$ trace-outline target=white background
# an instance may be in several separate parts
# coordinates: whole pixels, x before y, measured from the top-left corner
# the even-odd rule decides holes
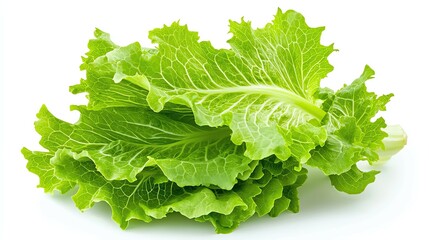
[[[310,0],[256,1],[191,1],[187,0],[139,1],[88,1],[8,0],[0,6],[2,13],[1,53],[2,93],[1,133],[2,191],[0,196],[3,239],[248,239],[384,239],[400,237],[412,239],[428,239],[428,168],[428,99],[429,39],[427,34],[429,21],[425,1],[371,1],[366,0],[348,1]],[[20,153],[20,148],[40,149],[37,143],[39,139],[33,128],[36,113],[44,102],[56,116],[74,122],[79,116],[67,109],[71,103],[85,103],[84,97],[68,94],[68,86],[77,83],[84,73],[79,71],[80,57],[87,51],[86,44],[96,26],[110,34],[119,45],[139,41],[146,46],[150,46],[147,36],[148,31],[179,19],[192,30],[199,31],[202,40],[211,40],[216,47],[227,47],[228,19],[238,20],[243,16],[259,28],[271,20],[278,7],[284,10],[293,9],[302,13],[311,27],[327,26],[322,39],[323,44],[334,43],[339,52],[333,53],[329,59],[336,69],[322,83],[336,88],[358,77],[367,63],[376,70],[376,78],[368,85],[378,93],[396,93],[383,115],[390,124],[400,123],[409,135],[408,146],[381,168],[382,172],[362,195],[352,196],[337,192],[329,186],[328,178],[313,174],[300,191],[301,212],[297,214],[284,214],[276,218],[253,218],[228,235],[216,235],[210,224],[198,223],[175,215],[149,224],[134,221],[128,230],[122,231],[110,218],[110,211],[106,204],[99,204],[85,213],[78,212],[69,196],[48,195],[36,187],[39,179],[25,169],[26,162]]]

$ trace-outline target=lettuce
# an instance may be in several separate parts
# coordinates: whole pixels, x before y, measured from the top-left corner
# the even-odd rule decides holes
[[[100,201],[108,203],[112,210],[112,218],[125,229],[131,219],[137,219],[147,222],[165,217],[172,212],[177,212],[188,218],[211,222],[219,233],[230,232],[253,215],[277,216],[285,211],[299,212],[298,189],[307,177],[306,166],[319,169],[326,175],[337,190],[352,194],[361,193],[380,171],[371,170],[365,173],[358,167],[360,160],[372,164],[388,159],[406,144],[406,136],[402,128],[389,126],[377,114],[384,109],[393,94],[380,96],[368,91],[365,84],[375,73],[369,66],[365,66],[362,75],[350,84],[336,91],[321,87],[320,83],[333,69],[327,58],[334,50],[333,45],[326,46],[319,44],[323,28],[308,27],[302,15],[294,11],[278,11],[272,22],[259,29],[252,29],[250,21],[230,22],[232,37],[229,41],[231,49],[216,49],[208,41],[200,41],[197,33],[178,23],[151,31],[148,37],[158,46],[154,49],[144,48],[137,42],[121,47],[111,41],[109,34],[97,29],[81,66],[87,77],[69,89],[73,94],[86,93],[89,104],[70,108],[80,112],[80,120],[74,124],[63,121],[51,114],[46,106],[41,107],[35,127],[41,138],[40,145],[46,149],[42,152],[23,148],[22,153],[28,161],[27,169],[40,177],[40,186],[47,192],[59,191],[64,193],[77,188],[73,198],[78,208],[84,211]]]

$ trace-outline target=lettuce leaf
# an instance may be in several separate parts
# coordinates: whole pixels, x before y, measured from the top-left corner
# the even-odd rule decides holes
[[[54,156],[54,153],[48,152],[33,152],[26,148],[23,148],[21,152],[28,161],[27,165],[27,169],[31,172],[38,175],[40,182],[38,187],[42,188],[48,193],[52,193],[56,190],[60,191],[61,193],[65,193],[72,189],[75,185],[75,183],[60,178],[55,174],[55,170],[54,166],[50,163],[50,159]]]
[[[383,131],[387,126],[383,118],[379,117],[374,121],[373,119],[379,111],[385,110],[385,106],[393,94],[384,95],[379,97],[374,93],[368,92],[365,83],[374,76],[374,71],[368,66],[366,66],[361,76],[350,84],[337,91],[334,95],[332,92],[328,102],[324,105],[327,110],[327,114],[324,119],[324,125],[329,133],[325,145],[316,147],[311,157],[306,164],[317,167],[322,170],[325,174],[330,176],[331,182],[338,190],[350,193],[361,193],[369,183],[373,182],[378,171],[372,171],[364,174],[357,168],[356,164],[358,161],[365,160],[372,164],[379,159],[377,151],[384,148],[383,139],[387,137],[387,133]],[[349,179],[346,184],[344,179]],[[349,180],[354,179],[354,184]]]
[[[40,186],[50,193],[54,190],[60,190],[63,194],[77,185],[78,189],[72,198],[76,205],[80,210],[84,211],[92,207],[96,202],[105,202],[112,208],[112,217],[123,229],[127,228],[130,220],[135,219],[150,222],[154,219],[162,219],[172,212],[177,212],[188,218],[200,221],[210,221],[215,227],[217,232],[222,233],[231,232],[242,222],[254,215],[256,211],[256,197],[262,194],[270,197],[270,189],[254,180],[240,181],[230,190],[225,190],[201,186],[189,187],[180,187],[175,183],[167,179],[159,168],[155,167],[147,168],[138,175],[136,181],[132,182],[125,180],[108,180],[99,172],[91,159],[83,157],[76,160],[76,154],[69,149],[58,149],[55,153],[43,152],[32,152],[23,148],[23,152],[28,161],[28,169],[40,176],[41,182]],[[291,164],[288,168],[283,169],[283,173],[273,177],[274,181],[281,181],[276,178],[293,175],[292,181],[283,182],[279,189],[288,192],[301,186],[302,182],[297,180],[302,176],[306,176],[306,170],[295,171]],[[299,205],[298,200],[295,195],[284,194],[283,199],[287,200],[287,204],[277,202],[269,207],[264,206],[264,208],[277,208],[272,211],[294,211],[296,206]],[[268,171],[265,175],[272,178]]]
[[[97,29],[88,44],[88,50],[80,68],[86,72],[86,77],[69,89],[74,94],[85,93],[89,102],[84,106],[71,105],[71,109],[80,112],[80,119],[75,123],[68,123],[54,116],[45,105],[41,107],[34,127],[41,136],[40,144],[47,151],[33,151],[23,148],[22,153],[28,161],[27,169],[40,177],[39,186],[47,192],[57,191],[64,193],[77,188],[73,199],[79,209],[86,210],[102,200],[112,208],[112,218],[124,229],[133,218],[147,222],[163,218],[173,211],[196,221],[212,223],[218,233],[228,233],[254,215],[275,217],[285,211],[299,212],[298,188],[307,180],[306,166],[318,168],[326,175],[337,190],[351,194],[361,193],[375,178],[379,171],[371,170],[365,173],[358,168],[358,161],[365,161],[372,164],[384,161],[400,150],[406,143],[406,134],[400,126],[388,126],[378,113],[385,110],[392,94],[379,96],[367,90],[366,82],[373,77],[374,71],[367,65],[361,76],[351,83],[336,91],[320,87],[320,82],[333,68],[326,59],[334,50],[333,45],[326,46],[319,44],[323,27],[313,28],[306,25],[303,15],[291,10],[285,12],[278,10],[273,21],[262,28],[253,29],[249,21],[230,21],[230,49],[216,49],[207,41],[200,41],[198,34],[177,22],[149,32],[149,38],[157,45],[155,49],[144,48],[137,42],[121,47],[112,41],[109,34]]]
[[[94,61],[86,61],[82,67],[87,70],[87,79],[72,88],[72,92],[77,93],[85,91],[89,92],[89,107],[96,109],[108,105],[112,106],[147,105],[142,102],[141,91],[134,94],[134,86],[128,86],[125,79],[149,91],[146,103],[157,112],[168,107],[168,102],[186,106],[191,109],[197,124],[215,127],[227,125],[232,129],[231,140],[236,144],[246,143],[245,155],[252,159],[261,159],[275,153],[280,159],[287,160],[291,155],[304,163],[310,156],[309,151],[326,141],[326,130],[320,126],[320,122],[325,114],[314,95],[322,78],[333,69],[326,59],[333,50],[332,45],[327,47],[319,44],[322,28],[311,28],[306,25],[303,16],[293,11],[284,13],[279,10],[273,23],[267,25],[264,29],[252,30],[249,22],[231,23],[231,32],[236,33],[230,41],[232,50],[214,49],[209,42],[198,42],[198,35],[175,22],[171,26],[153,30],[149,36],[158,46],[157,50],[143,49],[137,42],[124,47],[118,47],[106,39],[108,35],[97,32],[100,41],[110,43],[109,52]],[[240,44],[246,36],[242,36],[243,30],[251,33],[254,51],[242,53],[248,47]],[[100,81],[106,91],[98,93],[93,93]],[[123,94],[122,86],[131,88],[131,93]],[[92,50],[88,59],[94,58],[91,54],[99,52]],[[120,84],[112,84],[111,79]],[[181,52],[176,49],[186,49]]]
[[[305,162],[309,156],[309,151],[326,140],[326,134],[319,124],[326,112],[318,107],[313,95],[319,86],[320,81],[333,69],[326,59],[334,48],[320,45],[320,36],[323,28],[311,28],[306,25],[303,16],[293,11],[283,12],[279,10],[272,24],[256,30],[251,29],[250,22],[231,22],[231,32],[233,36],[229,41],[231,50],[213,48],[209,42],[200,42],[197,33],[189,31],[186,27],[174,22],[171,26],[151,31],[149,35],[153,42],[158,44],[158,54],[151,58],[143,73],[148,79],[142,86],[149,90],[148,103],[154,111],[161,111],[167,102],[186,105],[192,109],[197,124],[215,127],[227,125],[232,129],[231,141],[237,144],[246,143],[246,156],[253,159],[260,159],[274,154],[285,161],[293,153],[295,158]],[[309,144],[299,146],[299,150],[294,151],[293,137],[312,135],[312,138],[295,139]],[[311,128],[301,126],[314,125],[319,127],[319,131],[306,131]]]
[[[88,110],[84,107],[74,107],[81,112],[81,119],[74,125],[55,118],[44,105],[38,114],[39,119],[36,123],[36,129],[42,137],[40,143],[46,149],[54,152],[58,149],[66,148],[73,150],[75,159],[90,158],[94,162],[99,172],[108,180],[126,180],[133,182],[137,180],[137,175],[147,167],[158,166],[169,180],[174,182],[180,186],[215,185],[230,190],[244,172],[251,170],[249,164],[253,161],[243,155],[244,147],[232,144],[229,140],[230,132],[229,128],[208,128],[195,126],[182,122],[173,120],[164,115],[139,108],[112,108],[95,111]]]

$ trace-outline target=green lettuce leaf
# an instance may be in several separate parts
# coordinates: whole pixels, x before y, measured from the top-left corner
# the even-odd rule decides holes
[[[87,92],[88,104],[88,109],[95,110],[111,107],[126,107],[135,106],[146,107],[148,106],[146,101],[147,91],[129,82],[125,81],[119,83],[115,83],[114,78],[118,76],[123,64],[127,62],[138,63],[139,59],[145,57],[149,58],[152,54],[152,50],[143,51],[138,42],[125,47],[120,47],[111,42],[108,34],[96,29],[95,34],[96,38],[89,42],[90,51],[87,54],[85,61],[80,68],[86,71],[86,79],[82,79],[80,83],[70,87],[70,91],[75,94]],[[97,49],[102,42],[102,50]],[[94,44],[100,42],[100,44]]]
[[[62,193],[66,193],[75,186],[75,183],[61,179],[56,176],[54,170],[55,172],[54,166],[50,163],[50,159],[55,155],[49,152],[45,152],[31,151],[24,147],[21,151],[25,158],[28,160],[27,165],[27,169],[31,172],[39,176],[40,182],[38,187],[43,188],[46,193],[53,193],[55,189]]]
[[[326,139],[326,130],[319,125],[325,114],[314,95],[322,79],[333,69],[326,59],[333,50],[333,46],[324,46],[319,43],[323,28],[309,28],[301,15],[293,11],[282,12],[279,10],[273,22],[262,29],[252,30],[249,22],[231,23],[231,32],[235,35],[230,41],[231,50],[213,48],[209,42],[200,42],[197,34],[176,23],[164,28],[151,31],[149,37],[158,44],[157,53],[147,58],[144,49],[134,44],[114,50],[106,54],[106,61],[110,61],[115,68],[114,81],[125,79],[149,91],[147,98],[149,106],[157,112],[165,108],[168,102],[188,106],[192,111],[197,124],[215,127],[227,125],[232,131],[231,140],[238,145],[246,143],[245,155],[252,159],[261,159],[274,154],[284,160],[292,156],[304,163],[310,156],[309,152],[318,145],[322,145]],[[113,56],[123,56],[122,51],[128,51],[127,56],[136,56],[121,58],[117,62]],[[306,144],[296,144],[302,141]]]
[[[125,180],[119,181],[107,181],[97,170],[93,162],[89,159],[85,159],[75,160],[74,155],[71,151],[66,149],[56,151],[54,159],[50,160],[55,167],[55,172],[59,178],[76,183],[79,188],[73,199],[79,209],[85,210],[93,206],[97,202],[103,201],[109,204],[112,210],[112,217],[122,228],[126,228],[131,219],[136,219],[149,222],[154,218],[158,219],[165,217],[167,213],[175,211],[191,219],[215,212],[222,214],[228,214],[232,212],[234,208],[246,206],[238,195],[231,191],[226,192],[221,196],[216,196],[213,191],[204,187],[192,188],[182,188],[170,181],[166,181],[160,170],[155,168],[142,172],[138,177],[137,181],[131,183]]]
[[[361,172],[355,165],[358,161],[365,160],[371,164],[379,160],[380,149],[384,148],[383,140],[389,135],[383,131],[387,126],[383,118],[373,119],[378,112],[385,110],[385,106],[389,101],[393,94],[378,96],[372,92],[368,92],[365,83],[374,76],[374,71],[368,66],[366,66],[361,76],[350,84],[335,92],[325,92],[324,98],[327,99],[324,106],[327,112],[323,122],[329,134],[326,143],[322,146],[316,147],[307,163],[308,165],[317,167],[330,177],[331,183],[337,190],[353,194],[360,193],[365,189],[367,185],[373,182],[378,171],[372,171],[365,173]]]
[[[94,32],[95,39],[90,39],[88,43],[88,47],[89,51],[86,53],[86,57],[82,57],[83,62],[81,66],[82,70],[86,69],[87,64],[91,63],[92,62],[97,58],[104,55],[109,52],[118,47],[115,43],[113,43],[111,39],[109,34],[100,30],[101,29],[96,29]]]
[[[364,191],[367,185],[375,181],[375,176],[380,172],[378,171],[372,170],[368,172],[363,172],[355,165],[353,165],[350,170],[344,173],[337,175],[330,175],[329,177],[333,186],[338,190],[351,194],[358,194]]]
[[[327,175],[335,174],[336,175],[349,171],[352,166],[357,162],[361,160],[366,160],[372,163],[378,160],[378,150],[384,146],[382,140],[388,135],[383,130],[386,126],[384,119],[380,117],[373,121],[374,116],[380,111],[385,110],[385,105],[393,95],[391,94],[378,97],[375,93],[367,91],[365,82],[373,77],[374,71],[367,65],[359,78],[330,96],[329,104],[324,105],[327,109],[327,114],[324,120],[324,125],[329,133],[328,138],[325,144],[316,148],[307,164],[319,168]]]
[[[400,126],[387,126],[383,118],[375,116],[384,109],[392,94],[379,96],[367,90],[366,82],[373,77],[374,71],[367,65],[360,77],[337,91],[320,87],[320,82],[333,68],[326,59],[334,51],[333,45],[325,46],[319,44],[323,27],[313,28],[307,25],[303,16],[292,10],[283,12],[279,9],[272,22],[259,29],[253,29],[249,21],[230,21],[230,49],[216,49],[207,41],[200,41],[198,34],[177,22],[149,32],[149,38],[158,46],[154,49],[143,48],[137,41],[122,47],[112,41],[109,34],[97,29],[88,44],[89,50],[82,59],[81,69],[86,72],[85,78],[69,89],[73,94],[86,94],[88,101],[86,106],[71,105],[71,109],[79,111],[80,119],[75,123],[69,123],[56,118],[44,105],[37,115],[36,130],[41,136],[40,145],[45,148],[45,152],[22,149],[29,171],[39,175],[39,186],[47,192],[66,192],[77,187],[73,199],[79,209],[86,210],[98,202],[105,202],[111,207],[113,219],[124,229],[131,219],[138,219],[147,222],[166,217],[169,213],[176,212],[188,218],[213,224],[217,233],[228,233],[254,215],[275,217],[285,211],[299,212],[298,189],[307,178],[306,165],[318,168],[326,175],[337,190],[351,194],[361,193],[375,178],[379,171],[362,172],[357,166],[359,161],[367,161],[372,164],[388,159],[406,145],[406,134]]]
[[[296,170],[297,162],[283,166],[276,166],[282,171],[273,176],[269,170],[263,174],[277,183],[276,187],[284,192],[279,201],[278,197],[271,194],[272,184],[261,184],[256,180],[239,181],[232,190],[212,189],[205,187],[181,187],[167,179],[158,167],[149,167],[139,174],[136,181],[132,182],[125,180],[108,180],[99,172],[91,159],[83,157],[76,159],[76,154],[69,149],[58,149],[55,153],[45,152],[32,152],[23,148],[24,153],[28,160],[28,166],[40,166],[36,169],[30,168],[41,180],[41,185],[47,192],[55,189],[60,190],[64,193],[77,186],[77,191],[72,198],[78,208],[84,212],[98,202],[105,202],[112,208],[112,219],[125,229],[128,225],[130,220],[135,219],[150,222],[154,219],[160,219],[166,217],[169,213],[177,212],[188,218],[200,221],[210,221],[219,233],[225,233],[233,231],[238,225],[257,213],[262,216],[269,212],[262,214],[258,208],[267,209],[265,202],[261,202],[261,198],[273,203],[268,208],[274,212],[279,213],[287,210],[294,211],[294,207],[299,204],[297,198],[288,194],[291,190],[296,192],[297,188],[302,184],[302,176],[306,176],[306,169]],[[272,163],[268,159],[259,162],[259,165]],[[258,207],[257,202],[263,205]],[[272,197],[278,200],[273,201]]]
[[[299,208],[298,188],[303,184],[307,177],[307,170],[303,168],[296,170],[300,163],[292,159],[288,162],[273,164],[274,160],[279,161],[279,159],[272,158],[259,161],[259,166],[263,170],[267,165],[272,170],[264,170],[261,176],[255,168],[255,175],[259,175],[256,179],[252,178],[245,181],[241,182],[234,187],[233,191],[237,193],[246,204],[248,208],[236,208],[228,215],[221,214],[214,212],[196,219],[198,221],[209,221],[215,226],[217,233],[228,233],[234,230],[240,224],[256,214],[260,216],[268,215],[274,217],[285,211],[298,212]]]
[[[36,123],[36,129],[42,137],[40,143],[44,147],[53,152],[58,149],[67,148],[75,152],[75,158],[90,158],[106,179],[111,180],[121,180],[126,179],[131,182],[136,181],[137,175],[147,167],[156,165],[161,169],[167,178],[180,186],[216,185],[224,189],[230,189],[245,172],[250,170],[251,160],[243,155],[244,146],[236,146],[229,141],[230,132],[229,128],[214,128],[200,127],[171,119],[167,116],[138,108],[112,108],[96,111],[88,110],[84,107],[75,107],[81,114],[81,118],[75,125],[59,120],[50,113],[46,107],[42,107],[38,115],[39,119]]]

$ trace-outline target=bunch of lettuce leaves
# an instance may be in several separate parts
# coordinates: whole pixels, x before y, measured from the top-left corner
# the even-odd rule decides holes
[[[73,199],[80,211],[90,208],[97,202],[104,201],[110,205],[113,219],[124,229],[133,218],[147,222],[165,217],[173,211],[191,219],[211,222],[219,233],[231,232],[241,223],[256,214],[276,216],[285,211],[297,212],[299,208],[298,189],[307,178],[306,166],[318,168],[330,179],[333,186],[340,191],[353,194],[362,192],[379,172],[374,170],[364,172],[358,168],[358,161],[366,161],[372,164],[382,159],[387,159],[405,145],[405,135],[399,126],[388,127],[382,117],[374,118],[378,112],[384,110],[392,94],[380,96],[368,91],[365,84],[375,73],[369,66],[365,67],[361,76],[337,91],[320,87],[320,82],[333,68],[326,58],[334,51],[333,45],[324,46],[319,43],[323,27],[314,28],[308,27],[302,15],[294,11],[278,11],[273,21],[261,29],[252,29],[250,21],[230,22],[230,31],[233,37],[228,41],[231,49],[216,49],[207,41],[200,41],[197,33],[178,23],[151,31],[148,36],[156,46],[155,50],[143,47],[137,42],[122,47],[113,43],[107,33],[97,29],[81,66],[87,77],[69,89],[73,94],[86,93],[88,100],[87,106],[70,106],[81,113],[79,121],[73,124],[57,119],[44,105],[37,115],[36,130],[41,136],[40,144],[46,151],[31,151],[25,148],[21,150],[28,162],[28,169],[40,177],[40,186],[47,192],[59,191],[63,193],[76,189]]]

